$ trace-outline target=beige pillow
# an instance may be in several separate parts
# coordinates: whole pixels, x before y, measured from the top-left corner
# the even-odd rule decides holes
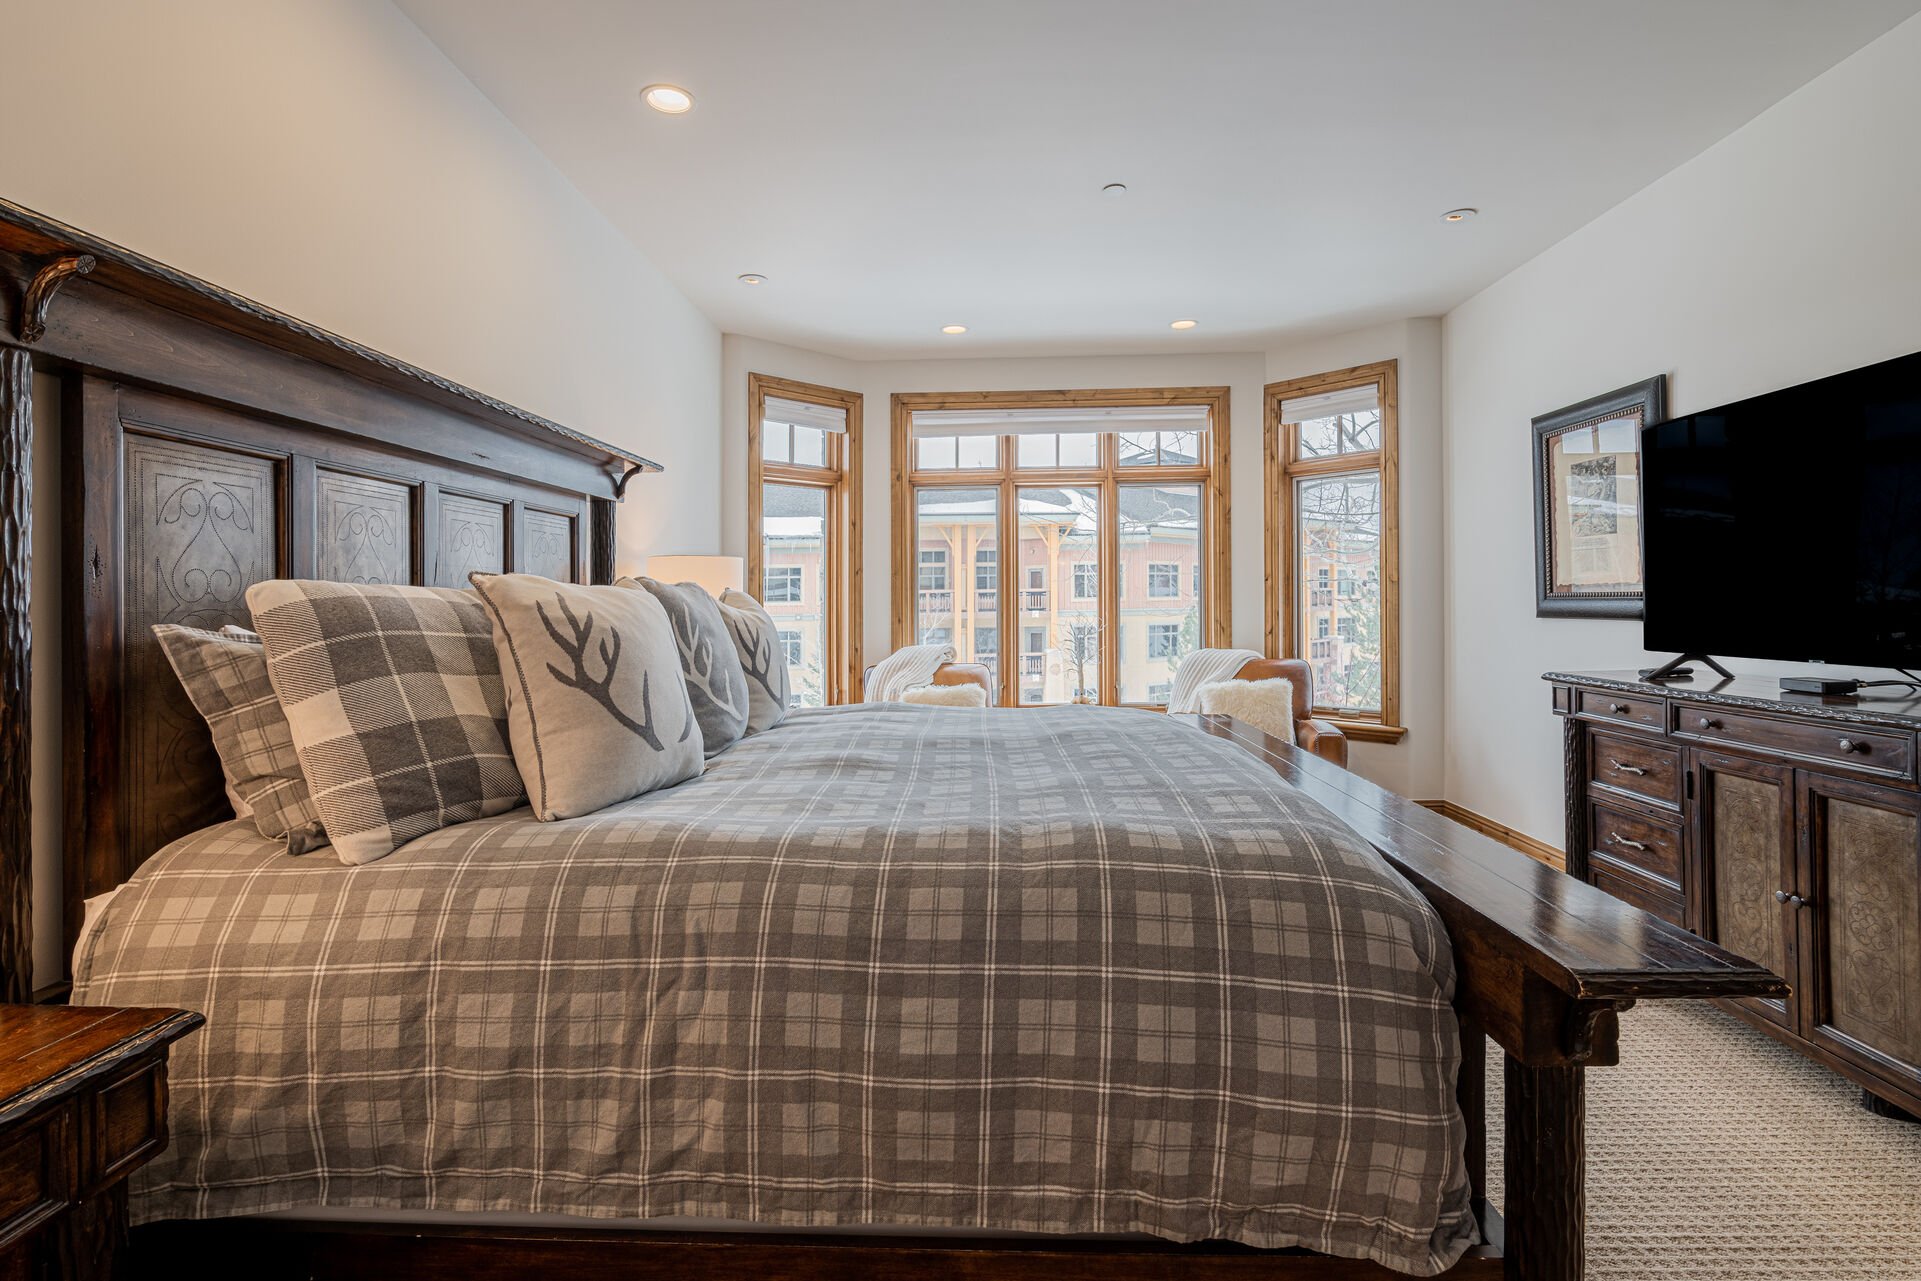
[[[506,701],[488,613],[472,591],[317,581],[272,580],[249,587],[246,597],[315,807],[342,862],[361,865],[383,857],[401,845],[438,828],[511,810],[527,799],[507,740]]]
[[[738,651],[746,680],[748,711],[745,733],[754,734],[778,725],[788,713],[791,695],[790,675],[778,627],[761,603],[743,592],[726,589],[719,599],[720,609]]]
[[[264,649],[258,635],[229,625],[217,633],[175,624],[156,624],[151,628],[193,705],[206,721],[238,819],[250,819],[263,837],[285,839],[287,853],[300,855],[328,844],[296,754],[291,730],[270,681]]]
[[[1201,713],[1230,716],[1289,744],[1295,743],[1293,712],[1294,689],[1291,680],[1278,677],[1252,681],[1229,680],[1202,685],[1198,693]]]
[[[903,703],[945,707],[968,707],[983,708],[987,706],[987,691],[976,684],[948,685],[930,685],[911,687],[903,693],[899,701]]]
[[[508,726],[515,759],[537,817],[544,821],[576,817],[701,774],[704,741],[682,674],[674,633],[664,607],[649,593],[625,588],[576,586],[526,574],[474,575],[471,581],[493,619],[493,639],[506,685]]]

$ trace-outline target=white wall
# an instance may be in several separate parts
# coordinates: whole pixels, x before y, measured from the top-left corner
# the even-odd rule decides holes
[[[1264,651],[1262,432],[1264,382],[1393,358],[1401,361],[1403,720],[1411,732],[1401,744],[1353,744],[1356,771],[1407,795],[1438,797],[1442,781],[1439,436],[1439,322],[1420,319],[1264,353],[857,362],[731,334],[724,339],[722,404],[725,441],[722,475],[725,552],[745,554],[746,382],[748,373],[772,374],[860,392],[864,398],[864,647],[871,658],[891,649],[890,397],[897,392],[1065,389],[1221,385],[1230,387],[1230,517],[1232,634],[1236,645]]]
[[[0,131],[0,195],[423,367],[664,462],[667,475],[635,481],[620,519],[621,562],[630,567],[648,550],[702,550],[719,540],[719,332],[386,0],[169,0],[77,0],[63,5],[7,5],[7,95],[24,126]],[[59,883],[56,843],[36,839],[36,982],[58,977],[58,913],[45,908]],[[36,783],[57,777],[58,699],[36,699]],[[48,528],[38,536],[38,596],[56,600],[58,539]],[[55,614],[41,624],[35,686],[54,688]],[[57,799],[38,808],[57,820]]]
[[[1558,846],[1562,831],[1559,733],[1540,674],[1552,668],[1631,668],[1647,664],[1637,623],[1534,618],[1530,418],[1662,371],[1670,374],[1670,409],[1685,413],[1921,349],[1921,19],[1913,19],[1854,55],[1713,147],[1457,308],[1444,320],[1446,664],[1446,797]],[[1792,608],[1791,586],[1785,584],[1780,608]]]

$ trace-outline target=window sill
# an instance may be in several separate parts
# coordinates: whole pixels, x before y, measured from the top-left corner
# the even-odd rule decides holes
[[[1316,718],[1328,721],[1341,730],[1344,736],[1352,741],[1393,744],[1399,742],[1408,732],[1406,727],[1387,725],[1377,721],[1366,721],[1352,720],[1316,713]]]

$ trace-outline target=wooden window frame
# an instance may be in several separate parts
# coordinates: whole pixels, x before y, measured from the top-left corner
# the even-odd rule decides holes
[[[1299,569],[1294,506],[1294,482],[1312,476],[1378,471],[1382,495],[1381,575],[1382,579],[1382,708],[1376,715],[1315,706],[1315,714],[1338,725],[1349,738],[1369,742],[1398,742],[1408,732],[1400,723],[1400,607],[1399,598],[1398,361],[1388,360],[1266,385],[1264,389],[1265,639],[1269,656],[1304,658],[1304,636],[1295,615]],[[1380,449],[1298,461],[1296,427],[1281,421],[1281,405],[1287,399],[1369,385],[1376,387],[1382,412]]]
[[[1199,484],[1202,500],[1203,561],[1207,570],[1201,604],[1203,646],[1226,647],[1232,630],[1228,479],[1231,421],[1229,388],[1213,387],[894,393],[891,398],[892,584],[892,639],[895,649],[914,642],[915,618],[916,491],[944,487],[993,489],[998,493],[997,547],[1018,549],[1017,490],[1025,485],[1097,487],[1107,519],[1101,533],[1101,560],[1116,571],[1101,576],[1097,610],[1104,619],[1120,618],[1119,489],[1125,484]],[[994,468],[920,470],[911,431],[914,413],[937,410],[1200,407],[1208,412],[1203,461],[1193,465],[1119,466],[1119,433],[1102,433],[1099,463],[1093,467],[1018,468],[1014,435],[998,436]],[[1100,698],[1105,704],[1119,704],[1119,627],[1109,626],[1102,635]],[[1002,627],[999,704],[1019,707],[1019,650],[1007,650],[1008,628]],[[998,612],[1002,619],[1017,618],[1018,575],[1000,574]]]
[[[825,700],[829,706],[858,700],[862,687],[862,399],[860,393],[751,372],[748,376],[748,524],[747,579],[757,598],[765,583],[763,528],[764,485],[772,483],[823,489],[826,499],[827,548],[823,548],[826,592],[824,615],[826,622]],[[770,462],[762,458],[762,424],[769,395],[845,411],[846,431],[826,434],[823,466]]]

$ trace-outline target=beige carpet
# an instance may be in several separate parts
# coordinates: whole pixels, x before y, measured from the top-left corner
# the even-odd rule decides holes
[[[1589,1281],[1921,1281],[1921,1126],[1874,1116],[1858,1106],[1858,1089],[1704,1002],[1639,1005],[1622,1018],[1622,1064],[1588,1072]],[[1490,1053],[1489,1116],[1498,1119],[1501,1082],[1498,1052]],[[1499,1197],[1499,1132],[1490,1135],[1490,1178]]]

